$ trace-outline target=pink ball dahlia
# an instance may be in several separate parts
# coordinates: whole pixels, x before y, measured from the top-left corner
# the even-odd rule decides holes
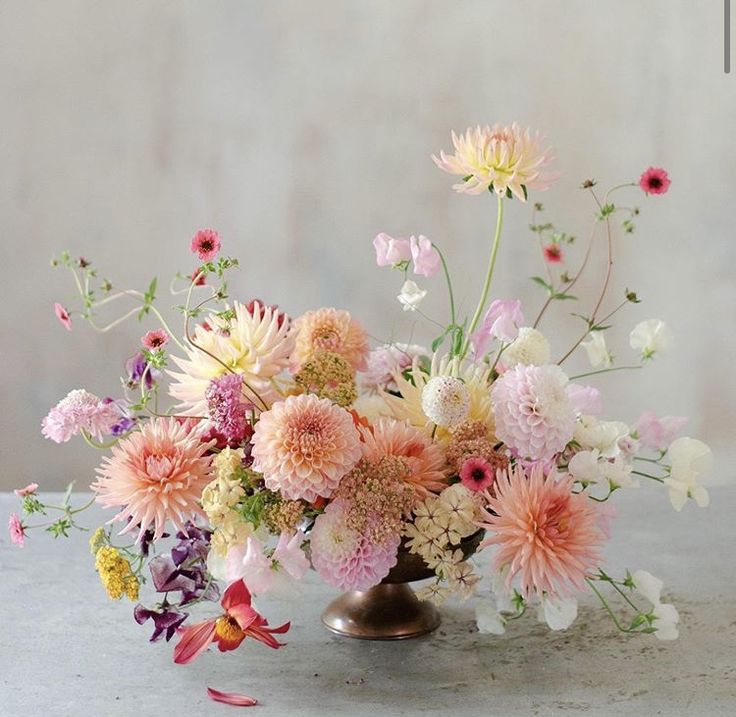
[[[139,431],[132,434],[112,448],[112,455],[104,458],[101,466],[97,469],[98,479],[91,487],[98,495],[97,501],[106,507],[121,506],[120,512],[113,519],[117,521],[130,521],[121,533],[139,530],[139,538],[153,525],[155,540],[163,534],[166,522],[170,521],[177,530],[182,530],[186,522],[203,515],[199,502],[203,488],[213,479],[209,456],[204,455],[214,442],[203,443],[197,434],[173,418],[151,418]]]
[[[497,437],[505,443],[521,458],[533,460],[546,460],[563,450],[573,435],[575,424],[575,410],[568,393],[568,378],[557,365],[532,366],[519,365],[507,372],[494,383],[491,394]]]
[[[329,584],[342,590],[355,590],[364,591],[380,583],[397,561],[397,555],[400,539],[398,535],[388,539],[381,544],[375,544],[355,530],[347,527],[345,509],[340,501],[334,501],[316,520],[310,536],[312,562],[319,575]]]
[[[262,413],[256,425],[252,443],[253,469],[264,474],[266,487],[281,494],[286,499],[312,502],[319,497],[329,498],[343,476],[356,465],[361,456],[361,447],[359,434],[349,413],[329,401],[310,394],[289,397],[274,404],[270,410]]]
[[[600,564],[600,548],[604,539],[599,508],[586,494],[572,494],[573,479],[570,475],[558,480],[554,475],[545,476],[541,466],[536,464],[527,474],[521,466],[499,474],[495,482],[495,496],[489,499],[483,527],[492,534],[482,544],[496,545],[498,549],[494,558],[494,568],[499,570],[508,566],[507,586],[519,575],[522,593],[526,598],[533,592],[555,596],[585,589],[585,578],[589,571],[593,570]]]
[[[367,335],[361,324],[352,318],[349,312],[332,308],[323,308],[318,310],[306,312],[294,322],[294,330],[296,334],[295,350],[291,357],[293,368],[297,370],[306,362],[322,351],[337,353],[348,361],[355,370],[366,370],[366,360],[369,350]]]

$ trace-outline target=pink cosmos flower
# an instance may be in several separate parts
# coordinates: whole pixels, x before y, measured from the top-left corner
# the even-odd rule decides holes
[[[8,529],[12,543],[20,548],[24,548],[25,529],[19,517],[16,513],[11,513],[8,522]]]
[[[247,637],[251,637],[275,649],[283,646],[272,635],[286,633],[290,627],[289,621],[276,628],[268,628],[268,622],[251,606],[251,594],[242,579],[229,584],[220,603],[225,612],[217,618],[212,618],[180,630],[181,638],[174,650],[174,663],[179,664],[186,664],[197,658],[212,642],[216,642],[220,651],[235,650]]]
[[[384,233],[379,233],[372,242],[376,251],[376,262],[379,267],[393,266],[402,262],[409,261],[412,257],[412,250],[409,240],[401,238],[394,238]]]
[[[659,417],[652,411],[647,411],[638,418],[634,428],[643,447],[658,451],[664,451],[688,422],[687,417],[669,416]]]
[[[168,343],[169,339],[168,333],[162,329],[148,331],[141,339],[141,344],[150,351],[154,351],[163,347]]]
[[[559,244],[551,243],[543,247],[543,252],[545,260],[549,263],[561,263],[563,260],[563,254]]]
[[[65,328],[69,331],[71,331],[71,321],[70,316],[66,309],[59,303],[55,303],[54,308],[55,314],[57,318]]]
[[[29,484],[23,488],[14,490],[14,494],[18,497],[23,498],[36,492],[39,486],[34,482]]]
[[[214,229],[202,229],[197,232],[193,238],[190,246],[191,252],[197,254],[200,260],[204,262],[212,261],[217,255],[221,247],[220,236]]]
[[[533,592],[541,597],[545,592],[554,597],[585,589],[585,577],[600,564],[600,548],[604,538],[598,506],[584,493],[576,494],[572,492],[574,481],[571,475],[559,479],[553,474],[545,476],[541,466],[536,465],[527,472],[520,466],[506,472],[500,472],[495,483],[495,497],[489,497],[483,526],[491,534],[481,545],[496,545],[498,549],[494,557],[495,570],[508,569],[506,583],[508,587],[518,574],[522,596],[529,597]]]
[[[480,457],[470,457],[464,461],[460,471],[460,478],[463,485],[470,490],[477,492],[486,490],[493,484],[495,477],[493,467],[484,459]]]
[[[665,170],[661,168],[649,167],[641,176],[639,180],[639,185],[646,194],[663,194],[667,192],[671,184],[668,174]]]
[[[410,240],[411,254],[413,262],[413,269],[415,274],[419,274],[427,277],[431,277],[438,273],[441,267],[441,260],[439,254],[428,238],[423,235],[419,235],[419,237],[412,236]]]
[[[521,301],[514,299],[498,299],[492,301],[483,319],[481,326],[471,336],[471,341],[475,355],[479,357],[483,356],[487,351],[492,339],[496,338],[507,343],[517,338],[519,326],[523,325],[524,317],[521,308]]]

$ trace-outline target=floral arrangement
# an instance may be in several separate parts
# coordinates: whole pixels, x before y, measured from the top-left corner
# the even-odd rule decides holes
[[[390,342],[370,349],[367,332],[349,312],[329,306],[292,317],[276,305],[230,297],[226,279],[239,263],[221,254],[221,237],[211,229],[198,230],[190,245],[199,262],[191,274],[176,274],[169,290],[181,298],[182,330],[173,330],[156,304],[158,289],[155,278],[145,291],[118,289],[87,261],[64,252],[52,265],[68,269],[78,291],[79,307],[54,306],[57,318],[68,331],[78,319],[105,333],[127,318],[158,321],[126,364],[119,396],[100,398],[83,389],[73,390],[42,419],[42,435],[60,444],[77,435],[106,452],[91,486],[94,501],[115,511],[111,521],[93,532],[89,544],[102,585],[112,600],[132,600],[135,621],[153,626],[152,641],[176,639],[174,662],[188,664],[215,642],[220,651],[234,650],[248,637],[278,649],[290,623],[274,627],[253,607],[252,596],[291,596],[310,567],[339,591],[367,590],[384,580],[402,550],[419,555],[436,576],[419,590],[419,598],[435,602],[475,594],[482,576],[461,547],[463,541],[481,533],[481,547],[491,550],[491,592],[477,603],[479,631],[499,633],[532,606],[553,630],[567,628],[576,617],[578,594],[591,590],[621,631],[675,639],[679,617],[674,606],[661,600],[662,582],[641,569],[615,577],[604,570],[601,553],[613,515],[609,502],[617,491],[635,489],[642,479],[663,486],[677,512],[691,499],[705,507],[709,496],[700,481],[711,465],[711,451],[700,440],[677,436],[686,419],[646,412],[633,424],[603,419],[602,395],[591,383],[598,374],[646,366],[670,345],[670,329],[659,319],[640,321],[629,334],[636,363],[617,365],[604,339],[613,316],[640,301],[632,290],[613,302],[608,295],[618,233],[631,234],[639,209],[614,204],[614,196],[626,189],[662,196],[671,185],[666,171],[650,167],[639,179],[600,193],[594,180],[582,183],[596,210],[591,235],[574,271],[566,263],[575,250],[573,237],[538,218],[544,207],[535,201],[530,229],[538,241],[545,274],[532,278],[546,294],[534,321],[527,321],[519,299],[489,298],[507,204],[523,203],[553,182],[552,158],[540,135],[516,126],[477,127],[452,138],[455,150],[432,158],[440,169],[457,177],[456,192],[495,198],[497,217],[486,274],[475,312],[464,318],[456,309],[449,266],[438,244],[421,235],[398,239],[382,232],[374,240],[377,264],[401,273],[400,307],[423,317],[420,305],[427,292],[414,279],[443,276],[447,286],[449,318],[430,347]],[[551,307],[581,304],[571,292],[589,265],[595,241],[606,241],[608,259],[595,304],[574,314],[582,329],[574,345],[556,354],[539,326]],[[60,506],[45,503],[35,483],[17,491],[24,516],[10,515],[10,535],[21,548],[30,529],[41,527],[60,537],[81,526],[70,488]],[[574,377],[564,373],[566,359],[582,348],[592,369]],[[251,697],[209,689],[212,699],[238,705],[256,704]],[[132,305],[105,323],[99,316],[126,303]],[[172,408],[161,407],[166,392],[175,402]],[[189,617],[195,609],[206,613],[202,621]]]

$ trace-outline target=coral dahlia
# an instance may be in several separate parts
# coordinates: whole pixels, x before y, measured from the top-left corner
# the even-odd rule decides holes
[[[323,308],[313,311],[309,311],[294,321],[294,330],[296,338],[295,350],[292,359],[293,369],[298,371],[303,363],[313,358],[317,353],[326,351],[338,354],[345,358],[355,370],[366,370],[366,358],[369,351],[367,335],[360,323],[353,319],[347,311],[330,308]]]

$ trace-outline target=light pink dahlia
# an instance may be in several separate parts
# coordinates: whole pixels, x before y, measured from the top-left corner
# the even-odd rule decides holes
[[[186,522],[204,514],[198,504],[203,488],[213,479],[210,457],[205,454],[215,441],[203,443],[197,434],[173,418],[152,418],[137,432],[133,433],[112,448],[112,455],[104,458],[98,470],[98,480],[90,487],[98,494],[97,501],[106,507],[122,507],[113,521],[130,521],[121,533],[139,530],[139,539],[149,527],[154,526],[154,541],[163,535],[166,522],[170,521],[176,529],[182,530]]]
[[[533,591],[541,596],[544,591],[552,596],[567,594],[575,590],[585,590],[585,576],[600,564],[600,548],[605,536],[601,528],[601,518],[598,506],[584,493],[576,494],[572,492],[574,480],[569,475],[558,480],[554,474],[545,477],[541,465],[535,465],[528,473],[520,466],[506,472],[500,472],[495,482],[495,497],[489,497],[483,527],[491,534],[481,545],[496,545],[498,549],[494,557],[494,569],[508,568],[507,586],[518,574],[522,593],[527,598]]]
[[[505,443],[521,458],[533,460],[546,460],[563,450],[573,435],[575,424],[575,409],[568,393],[568,378],[557,365],[532,366],[519,365],[505,373],[494,383],[491,394],[496,427],[496,436]]]
[[[375,544],[355,530],[347,527],[345,509],[340,500],[330,504],[325,511],[316,520],[310,536],[310,541],[313,566],[321,577],[329,584],[342,590],[354,590],[365,591],[381,582],[396,563],[400,537],[396,535],[380,544]]]
[[[264,474],[266,487],[281,494],[286,499],[313,502],[319,496],[329,498],[343,476],[356,465],[361,456],[360,437],[349,413],[326,399],[322,399],[310,394],[289,397],[274,404],[270,410],[262,413],[256,425],[252,443],[253,469]]]
[[[292,355],[292,368],[297,370],[307,361],[313,358],[317,353],[325,351],[338,354],[347,360],[355,370],[364,370],[366,366],[366,359],[369,349],[367,335],[361,324],[350,316],[349,312],[332,308],[324,308],[307,312],[294,321],[295,349]]]

